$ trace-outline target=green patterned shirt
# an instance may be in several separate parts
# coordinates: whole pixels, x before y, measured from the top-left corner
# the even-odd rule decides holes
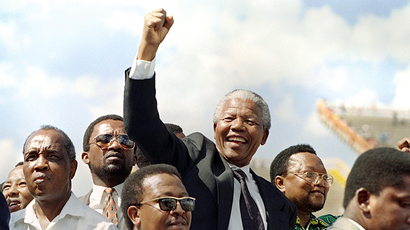
[[[297,218],[295,228],[295,230],[321,230],[326,228],[333,224],[339,216],[334,216],[330,214],[324,215],[316,218],[312,213],[306,229],[300,224],[300,220],[298,216]]]

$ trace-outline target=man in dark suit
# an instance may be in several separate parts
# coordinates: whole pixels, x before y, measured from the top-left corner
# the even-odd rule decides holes
[[[231,229],[294,229],[296,217],[296,207],[272,184],[254,173],[249,167],[249,163],[260,145],[265,144],[269,133],[270,123],[270,114],[266,102],[258,95],[250,91],[242,90],[233,91],[221,99],[215,111],[213,123],[216,145],[200,133],[191,134],[181,140],[168,130],[159,117],[155,95],[154,59],[158,48],[173,24],[173,16],[166,16],[165,10],[158,9],[146,15],[142,38],[136,59],[132,68],[126,71],[126,79],[124,99],[124,124],[129,137],[136,142],[151,163],[167,163],[175,166],[181,174],[188,193],[197,199],[192,221],[191,229],[216,229],[220,230]],[[251,214],[245,211],[252,209]],[[249,222],[252,226],[247,228]]]

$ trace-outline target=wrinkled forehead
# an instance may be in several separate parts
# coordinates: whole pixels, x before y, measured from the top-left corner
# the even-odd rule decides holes
[[[227,100],[224,104],[222,111],[222,112],[235,111],[242,111],[242,112],[254,114],[255,116],[262,117],[262,110],[260,106],[253,101],[248,99],[238,98],[234,98]]]
[[[25,147],[25,151],[27,151],[34,148],[37,149],[44,148],[48,148],[59,149],[64,146],[64,143],[65,139],[63,135],[57,131],[55,130],[38,130],[30,136],[27,142]]]

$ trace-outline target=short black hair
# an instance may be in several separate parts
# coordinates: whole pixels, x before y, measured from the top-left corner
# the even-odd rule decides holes
[[[343,202],[343,206],[345,209],[355,195],[356,191],[360,188],[364,188],[376,196],[387,186],[391,186],[395,188],[400,188],[404,186],[404,176],[410,176],[410,154],[388,147],[382,147],[369,150],[360,155],[355,162],[347,178]]]
[[[89,140],[92,133],[94,129],[95,125],[102,121],[107,120],[118,120],[123,121],[123,119],[121,116],[114,114],[110,114],[108,115],[104,115],[99,117],[89,124],[84,134],[83,141],[83,150],[84,152],[88,152],[90,147],[89,146]]]
[[[270,178],[272,183],[275,183],[275,177],[279,175],[284,175],[287,173],[287,169],[289,165],[289,158],[294,154],[304,152],[308,152],[313,154],[316,155],[316,152],[310,145],[306,144],[300,144],[292,146],[291,146],[281,151],[274,159],[271,164],[270,169]]]
[[[39,129],[37,130],[32,132],[26,139],[23,146],[23,156],[24,154],[26,145],[29,138],[36,132],[40,130],[54,130],[60,133],[64,137],[65,141],[64,140],[64,145],[67,151],[70,162],[74,161],[76,159],[76,155],[75,148],[72,141],[71,140],[65,132],[58,128],[54,126],[50,125],[44,125]]]
[[[142,152],[140,148],[139,149],[137,145],[135,151],[135,155],[137,158],[137,164],[138,168],[141,168],[146,166],[151,165],[150,161],[148,160]]]
[[[179,125],[171,123],[165,123],[165,125],[167,129],[168,130],[172,132],[183,133],[183,131],[182,127],[179,126]]]
[[[174,175],[181,179],[181,177],[178,171],[174,166],[166,164],[153,164],[142,168],[133,173],[125,180],[122,191],[121,196],[121,208],[124,218],[127,229],[133,230],[133,224],[129,217],[127,213],[129,206],[134,205],[141,202],[142,200],[144,190],[143,185],[144,179],[154,175],[161,174],[166,173],[164,174]]]

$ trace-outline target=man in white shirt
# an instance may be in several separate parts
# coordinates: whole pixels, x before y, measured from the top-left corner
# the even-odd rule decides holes
[[[136,161],[134,153],[134,146],[136,149],[134,142],[129,139],[125,131],[122,117],[114,114],[110,114],[99,117],[89,124],[85,132],[83,139],[83,149],[82,158],[83,162],[89,166],[92,175],[93,185],[92,190],[85,195],[79,198],[80,201],[108,218],[120,229],[125,229],[124,226],[123,214],[120,208],[121,202],[121,195],[123,183],[130,173]],[[112,206],[114,210],[110,219],[109,204],[112,197]]]
[[[33,229],[39,230],[44,229],[52,230],[53,229],[117,229],[114,225],[98,213],[80,202],[71,191],[71,180],[74,176],[77,168],[77,162],[75,159],[75,151],[74,146],[69,137],[61,130],[52,126],[44,126],[32,133],[26,140],[23,149],[23,154],[24,158],[23,169],[24,174],[28,188],[34,199],[25,209],[12,213],[10,224],[10,229],[22,230]]]
[[[359,156],[352,168],[347,179],[346,184],[343,205],[345,209],[343,216],[337,219],[330,229],[333,230],[393,230],[410,229],[410,154],[391,148],[375,148],[367,151]]]

